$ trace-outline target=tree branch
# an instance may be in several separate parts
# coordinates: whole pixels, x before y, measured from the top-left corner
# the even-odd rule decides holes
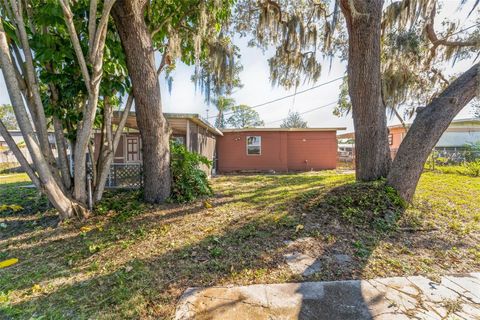
[[[96,20],[97,4],[98,6],[97,0],[92,0],[90,1],[89,14],[88,28],[89,40],[89,50],[88,55],[90,56],[92,51],[91,50],[93,47],[96,30]]]
[[[39,121],[35,125],[36,129],[42,151],[51,164],[53,160],[53,155],[50,148],[48,139],[47,126],[43,103],[40,94],[40,90],[34,68],[33,58],[23,18],[23,15],[21,5],[21,0],[17,4],[16,0],[11,0],[12,10],[15,17],[15,21],[20,37],[20,41],[25,59],[24,67],[26,71],[26,77],[30,93],[33,99],[31,100],[34,104],[33,108],[36,114],[36,121]]]
[[[103,54],[102,57],[99,57],[98,52],[103,52],[104,40],[108,24],[108,20],[110,16],[110,12],[116,0],[105,0],[104,4],[101,17],[98,25],[96,29],[95,36],[93,43],[93,47],[91,51],[91,61],[94,65],[98,62],[97,59],[103,58]]]
[[[92,89],[90,85],[90,75],[88,71],[87,65],[81,48],[79,39],[73,21],[73,14],[69,4],[69,0],[59,0],[62,7],[63,12],[67,27],[76,55],[87,89],[88,93],[91,94]]]
[[[14,140],[3,123],[0,118],[0,134],[5,140],[8,146],[13,153],[20,164],[34,184],[38,188],[42,187],[39,179],[21,151],[18,147]]]
[[[433,53],[439,45],[454,47],[462,47],[479,46],[480,42],[477,40],[459,41],[461,40],[454,41],[450,41],[446,38],[439,39],[434,29],[434,24],[436,13],[436,5],[434,2],[429,18],[428,22],[425,27],[426,34],[428,38],[433,45],[431,52]]]

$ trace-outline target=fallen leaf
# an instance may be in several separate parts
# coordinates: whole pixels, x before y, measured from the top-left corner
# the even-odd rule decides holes
[[[11,258],[13,259],[8,259],[0,262],[0,269],[8,267],[17,263],[18,263],[19,260],[16,258]]]
[[[299,232],[299,231],[304,229],[304,226],[301,224],[300,224],[296,226],[295,232]]]
[[[83,232],[89,232],[91,229],[92,231],[92,227],[86,226],[84,226],[80,228],[80,231]]]
[[[38,293],[42,292],[42,287],[38,284],[36,284],[32,286],[32,293]]]
[[[213,206],[207,199],[205,202],[204,200],[204,204],[205,208],[207,208],[208,209],[213,207]]]

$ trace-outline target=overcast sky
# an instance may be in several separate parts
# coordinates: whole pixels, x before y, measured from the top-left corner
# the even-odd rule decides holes
[[[340,118],[333,115],[332,111],[334,107],[333,103],[337,101],[341,80],[339,80],[296,96],[257,108],[261,118],[265,121],[266,127],[278,127],[282,119],[286,117],[289,110],[301,112],[309,127],[347,127],[348,132],[353,130],[352,120],[350,116]],[[241,79],[244,86],[233,94],[237,104],[246,104],[252,106],[295,93],[294,89],[288,90],[278,87],[272,87],[269,78],[269,70],[267,60],[272,52],[263,53],[260,49],[247,47],[248,38],[234,39],[241,51],[241,62],[244,68],[241,74]],[[190,79],[194,69],[179,63],[173,74],[173,87],[171,93],[169,93],[162,75],[161,79],[162,95],[164,112],[177,112],[197,113],[204,117],[210,117],[215,116],[216,110],[214,106],[207,106],[201,93],[195,91],[195,87]],[[455,17],[461,28],[465,28],[474,24],[479,12],[473,13],[470,18],[466,20],[466,15],[474,1],[469,1],[460,13],[457,9],[459,0],[446,0],[441,15],[437,16],[436,22],[438,26],[446,15]],[[327,63],[319,80],[315,83],[307,83],[296,90],[301,91],[344,75],[346,71],[346,64],[335,60],[330,71]],[[447,74],[458,73],[468,69],[472,62],[467,60],[452,66],[446,65]],[[2,75],[0,79],[0,103],[10,103]],[[466,118],[472,116],[472,111],[470,107],[466,107],[456,118]],[[397,119],[391,119],[389,123],[398,123]],[[308,113],[310,109],[319,108]]]

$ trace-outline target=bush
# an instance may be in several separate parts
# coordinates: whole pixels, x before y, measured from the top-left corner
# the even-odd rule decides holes
[[[480,159],[480,141],[478,141],[478,142],[465,145],[465,154],[464,152],[466,162],[472,162],[479,161]]]
[[[172,142],[171,145],[171,162],[172,184],[172,189],[170,198],[174,202],[189,202],[201,197],[211,196],[213,192],[209,183],[207,175],[199,166],[204,165],[210,169],[212,163],[205,157],[199,154],[187,150],[183,144]]]
[[[467,162],[464,164],[463,165],[465,168],[467,175],[470,175],[475,177],[479,177],[480,175],[480,160],[476,160],[475,162]]]

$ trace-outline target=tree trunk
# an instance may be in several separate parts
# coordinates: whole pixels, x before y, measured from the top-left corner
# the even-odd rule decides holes
[[[88,101],[82,112],[82,120],[77,129],[76,141],[74,153],[74,186],[73,195],[75,199],[83,204],[87,203],[86,156],[91,139],[92,131],[98,105],[99,93],[103,70],[103,61],[105,42],[109,17],[111,8],[116,0],[106,0],[103,5],[102,14],[96,28],[94,40],[89,39],[89,43],[94,46],[89,48],[89,62],[91,66],[91,75],[89,72],[84,54],[81,47],[80,42],[73,19],[73,14],[68,0],[60,0],[61,5],[68,32],[73,46],[88,93]],[[97,3],[94,1],[90,3],[90,13],[96,11]],[[93,36],[92,31],[93,22],[89,22],[89,37]],[[90,17],[92,20],[96,17]]]
[[[401,197],[408,201],[412,200],[418,181],[423,170],[424,164],[432,150],[453,119],[476,95],[480,95],[480,64],[477,63],[453,82],[436,98],[423,109],[417,115],[405,138],[402,142],[395,158],[388,176],[388,183],[396,189]]]
[[[40,188],[54,206],[59,212],[61,219],[71,218],[76,215],[82,217],[86,212],[83,207],[70,199],[59,185],[50,170],[50,167],[40,147],[28,115],[17,79],[15,71],[9,51],[6,34],[3,28],[3,22],[0,18],[0,61],[8,93],[13,106],[18,125],[21,131],[38,175],[38,180],[32,181],[39,183]],[[30,168],[25,166],[25,170],[28,172]]]
[[[113,137],[111,137],[111,133],[106,135],[108,145],[112,147],[105,151],[105,147],[103,144],[99,154],[99,162],[97,166],[98,176],[97,183],[96,183],[93,197],[93,201],[96,202],[100,201],[102,197],[104,191],[108,176],[110,167],[113,161],[114,157],[116,151],[124,128],[130,111],[133,104],[134,99],[132,93],[128,97],[125,108],[122,113],[120,121]],[[106,129],[111,131],[111,114],[110,119],[104,122]],[[100,143],[104,144],[104,139],[102,138]]]
[[[65,187],[68,192],[71,188],[71,178],[67,153],[66,142],[62,123],[55,114],[53,117],[53,125],[54,129],[58,155],[57,164],[60,170],[63,183]]]
[[[346,19],[349,37],[348,76],[348,83],[352,106],[352,113],[355,131],[355,160],[357,180],[366,181],[374,180],[387,176],[391,161],[388,140],[388,133],[385,107],[382,100],[380,59],[381,47],[381,23],[383,0],[369,0],[357,1],[341,0],[341,9]]]
[[[151,37],[144,19],[144,13],[146,6],[146,1],[118,0],[111,11],[126,55],[127,66],[132,83],[132,87],[135,98],[135,106],[137,123],[142,139],[142,146],[144,178],[144,197],[147,202],[162,202],[170,195],[170,175],[169,128],[162,112],[160,88],[155,66],[154,51]]]

